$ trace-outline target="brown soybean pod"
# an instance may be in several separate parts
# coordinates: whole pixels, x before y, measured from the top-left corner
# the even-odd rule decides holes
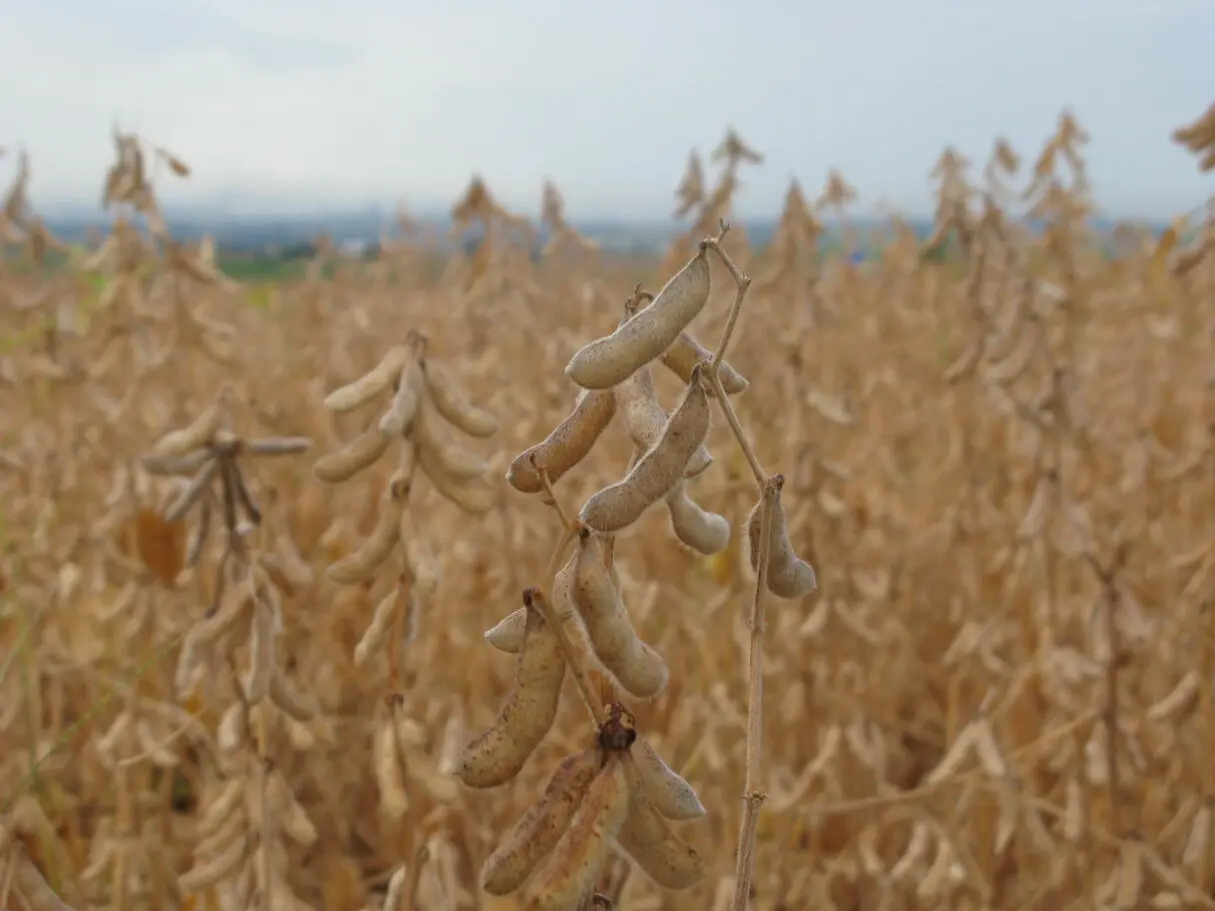
[[[439,414],[451,425],[471,436],[485,438],[492,436],[498,430],[498,420],[493,414],[472,404],[468,396],[445,366],[427,358],[423,363],[428,392]]]
[[[660,357],[662,363],[685,382],[689,381],[692,369],[698,364],[712,358],[713,354],[685,330]],[[749,381],[723,360],[718,367],[718,376],[727,395],[739,394],[749,388]],[[716,397],[712,388],[706,391],[712,397]]]
[[[621,382],[641,367],[658,358],[699,313],[707,302],[711,288],[711,278],[706,246],[702,244],[696,255],[672,277],[648,306],[623,323],[610,335],[589,343],[575,354],[565,369],[566,374],[577,384],[588,389],[607,389]]]
[[[729,521],[722,516],[706,511],[690,497],[686,489],[686,484],[682,479],[665,497],[673,532],[681,542],[706,556],[721,552],[729,543],[731,529]]]
[[[496,499],[496,493],[485,477],[463,480],[451,476],[433,452],[422,447],[417,447],[416,455],[417,463],[438,492],[462,510],[471,515],[482,515],[492,508]]]
[[[205,408],[191,424],[184,428],[172,431],[163,436],[153,447],[154,454],[163,457],[183,457],[207,443],[218,431],[222,415],[218,403],[212,403]]]
[[[333,484],[346,481],[371,465],[386,452],[392,440],[379,431],[378,426],[371,426],[347,443],[337,451],[318,459],[313,468],[315,476],[323,482]]]
[[[555,846],[570,824],[592,781],[600,770],[601,762],[599,751],[595,749],[568,757],[559,765],[538,801],[532,804],[506,834],[493,853],[484,863],[481,874],[482,888],[490,894],[501,896],[516,891],[540,862]]]
[[[631,437],[642,454],[652,448],[660,437],[669,415],[658,401],[655,394],[651,369],[647,364],[612,390]],[[694,477],[708,468],[714,460],[702,443],[691,458],[684,472],[686,478]]]
[[[196,565],[201,557],[209,535],[213,512],[213,494],[209,492],[201,498],[198,520],[189,538],[186,555],[186,565],[192,567]]]
[[[774,475],[765,486],[763,497],[751,510],[747,518],[747,526],[750,549],[750,561],[753,570],[758,570],[763,505],[767,501],[771,502],[772,514],[767,573],[767,587],[773,594],[786,599],[795,599],[811,593],[817,586],[815,573],[811,565],[800,559],[794,551],[788,535],[786,520],[780,497],[784,482],[783,475]]]
[[[350,584],[363,581],[371,576],[379,566],[385,562],[399,542],[399,528],[400,518],[407,504],[407,489],[400,496],[395,495],[392,482],[380,497],[376,523],[370,535],[361,543],[357,549],[330,566],[327,573],[330,580],[342,584]]]
[[[311,720],[317,713],[317,706],[311,701],[311,697],[306,693],[298,688],[276,668],[271,682],[270,697],[276,706],[296,721],[303,722]]]
[[[185,487],[164,512],[164,521],[172,523],[179,521],[193,506],[196,502],[208,492],[211,482],[221,467],[217,459],[211,459],[204,464],[190,480]]]
[[[261,598],[255,598],[249,654],[249,668],[244,681],[245,699],[252,705],[256,705],[268,696],[275,667],[275,641],[276,635],[274,614],[269,605]]]
[[[629,750],[629,763],[636,771],[650,801],[661,815],[672,820],[687,820],[702,817],[707,812],[692,786],[667,764],[643,735],[638,735]]]
[[[523,643],[516,661],[515,684],[493,725],[472,740],[465,748],[456,769],[456,774],[468,787],[489,788],[505,783],[518,773],[551,727],[556,716],[566,664],[556,636],[533,605],[533,589],[524,592],[525,605],[530,609]]]
[[[545,471],[551,483],[555,483],[558,479],[584,459],[613,418],[617,408],[616,400],[610,389],[595,391],[582,390],[572,411],[544,440],[517,456],[508,469],[507,480],[514,488],[523,493],[538,493],[544,489],[539,470]],[[531,461],[533,456],[535,460],[535,467]]]
[[[256,438],[242,441],[242,449],[246,454],[261,456],[278,456],[298,454],[309,451],[313,445],[313,440],[308,437],[277,437]]]
[[[576,911],[593,889],[610,851],[611,843],[619,831],[628,812],[629,802],[628,790],[619,760],[609,759],[609,765],[595,777],[573,819],[552,852],[547,855],[525,893],[523,907],[528,911]]]
[[[411,346],[409,355],[397,378],[397,386],[388,409],[383,413],[378,422],[378,429],[385,436],[391,439],[400,437],[416,416],[425,394],[426,385],[424,376],[415,347]]]
[[[649,506],[666,496],[683,475],[689,460],[703,442],[709,428],[709,408],[698,364],[680,403],[669,419],[658,442],[634,464],[626,477],[591,496],[583,506],[580,515],[582,523],[594,530],[606,533],[616,532],[636,521]]]
[[[665,661],[654,649],[640,639],[633,627],[609,572],[604,537],[583,529],[580,536],[573,590],[575,601],[596,655],[627,692],[638,698],[649,698],[658,694],[668,682],[668,671]]]
[[[705,865],[699,854],[672,832],[648,799],[645,787],[635,767],[626,761],[622,763],[629,791],[629,810],[617,836],[617,842],[654,882],[663,888],[676,891],[689,889],[705,877]]]
[[[328,410],[340,413],[350,411],[363,405],[390,388],[393,382],[400,374],[402,369],[412,355],[411,346],[399,345],[391,348],[371,370],[351,383],[332,392],[324,399],[324,405]]]
[[[526,628],[527,616],[527,610],[524,606],[509,614],[483,634],[484,639],[495,648],[506,653],[517,654],[521,647]]]
[[[444,436],[441,421],[433,403],[428,396],[422,399],[417,408],[413,423],[409,430],[409,436],[417,445],[419,449],[427,452],[443,468],[444,474],[456,481],[464,482],[482,476],[486,471],[488,466],[483,460]]]
[[[182,456],[160,456],[156,455],[144,456],[141,460],[143,466],[149,473],[157,475],[181,475],[188,476],[192,475],[208,460],[212,458],[212,450],[208,447],[191,450]]]

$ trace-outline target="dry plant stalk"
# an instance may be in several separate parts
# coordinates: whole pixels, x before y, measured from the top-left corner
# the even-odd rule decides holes
[[[609,849],[624,851],[660,888],[689,889],[704,876],[703,862],[662,820],[697,818],[705,811],[694,791],[641,739],[626,708],[614,701],[606,714],[598,701],[590,672],[598,671],[622,691],[638,699],[654,698],[667,686],[669,673],[662,656],[637,636],[620,596],[614,546],[616,535],[658,502],[666,502],[678,537],[702,553],[715,553],[729,542],[729,522],[700,509],[684,490],[685,479],[710,467],[702,445],[709,429],[711,397],[717,400],[754,474],[761,495],[753,513],[761,528],[750,532],[752,563],[760,567],[752,600],[745,810],[740,835],[734,909],[744,908],[753,874],[762,727],[762,603],[767,590],[783,598],[800,598],[817,587],[813,570],[793,552],[779,498],[783,478],[765,476],[729,402],[729,393],[744,391],[747,382],[723,361],[750,283],[721,247],[729,227],[723,221],[718,234],[701,242],[695,256],[653,297],[637,288],[616,331],[576,351],[565,372],[584,389],[573,412],[545,440],[516,457],[507,477],[520,492],[544,492],[561,519],[562,532],[550,564],[549,593],[535,587],[524,592],[524,605],[485,634],[493,646],[517,654],[515,684],[495,723],[468,744],[456,774],[471,788],[497,787],[516,777],[554,724],[567,665],[598,729],[599,750],[568,756],[559,766],[542,797],[497,848],[482,870],[482,887],[498,895],[524,888],[524,907],[574,911],[590,900]],[[587,456],[618,410],[624,414],[636,450],[626,477],[589,497],[572,525],[552,485]],[[725,333],[712,355],[687,332],[709,297],[709,251],[722,261],[737,287]],[[656,401],[648,370],[655,360],[666,364],[686,381],[684,396],[668,415]],[[563,566],[560,561],[572,537],[578,548]]]
[[[396,466],[380,498],[375,524],[369,537],[354,551],[329,567],[328,579],[346,586],[369,582],[400,544],[404,564],[396,583],[380,600],[354,651],[355,666],[363,667],[379,652],[388,650],[390,674],[382,711],[376,717],[372,740],[372,770],[380,798],[379,814],[393,824],[408,822],[412,803],[409,793],[414,785],[437,805],[449,805],[459,797],[455,780],[426,754],[426,728],[407,711],[407,695],[400,691],[401,651],[416,639],[419,615],[433,602],[441,576],[433,544],[425,534],[426,521],[414,515],[409,499],[417,466],[443,496],[470,516],[482,515],[494,505],[494,492],[486,479],[487,463],[447,436],[453,429],[480,440],[494,436],[499,423],[491,413],[474,405],[450,368],[428,354],[428,340],[412,330],[403,344],[390,349],[368,373],[327,395],[324,405],[333,413],[350,412],[392,394],[378,419],[338,451],[318,460],[313,473],[327,484],[343,484],[370,467],[397,441],[400,445]],[[390,886],[386,908],[416,893],[421,857],[415,857],[411,882],[399,873]]]
[[[314,474],[328,485],[347,482],[376,462],[396,442],[400,443],[396,467],[380,497],[375,525],[360,547],[329,567],[327,577],[341,585],[366,583],[401,545],[405,562],[400,584],[383,597],[355,650],[355,664],[363,666],[388,643],[391,630],[403,629],[404,644],[414,640],[418,616],[434,596],[440,579],[431,542],[424,537],[421,523],[410,514],[409,502],[415,471],[419,467],[437,491],[470,516],[482,515],[494,506],[495,494],[486,477],[487,463],[449,438],[449,427],[483,440],[496,434],[499,425],[495,416],[473,404],[448,367],[427,355],[427,339],[412,330],[403,345],[392,347],[369,372],[326,396],[325,407],[333,413],[349,412],[392,394],[378,420],[337,451],[316,461]]]
[[[163,517],[174,523],[193,511],[198,513],[186,563],[197,565],[207,544],[214,513],[218,513],[224,530],[223,550],[213,576],[210,608],[184,635],[176,673],[178,696],[190,696],[206,673],[226,673],[233,698],[223,713],[217,737],[223,778],[214,784],[194,848],[194,865],[176,880],[185,893],[200,894],[219,889],[233,902],[269,910],[291,894],[280,840],[284,835],[304,845],[316,840],[315,827],[276,767],[269,748],[270,708],[297,722],[308,721],[317,711],[309,698],[286,677],[277,645],[283,629],[282,595],[261,561],[264,554],[250,546],[249,537],[262,522],[262,512],[249,489],[241,465],[242,458],[292,455],[308,451],[312,440],[298,437],[240,438],[227,427],[232,391],[226,386],[188,425],[163,435],[143,462],[148,471],[182,480]],[[120,715],[109,737],[116,740],[124,716]],[[242,652],[247,666],[242,674],[236,670]]]

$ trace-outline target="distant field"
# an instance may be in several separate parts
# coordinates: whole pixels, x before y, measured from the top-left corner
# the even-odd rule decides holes
[[[389,223],[379,214],[337,213],[327,217],[309,217],[205,218],[168,212],[168,220],[175,237],[188,241],[210,234],[223,249],[246,252],[306,245],[325,233],[339,241],[348,240],[374,244]],[[656,252],[662,250],[677,232],[686,227],[672,220],[640,221],[589,219],[571,223],[579,232],[607,249],[619,252]],[[91,232],[106,232],[110,219],[97,215],[47,218],[47,223],[57,236],[69,243],[84,243]],[[738,218],[752,244],[762,248],[769,243],[777,224],[774,218]],[[886,221],[859,215],[850,223],[861,236],[882,228]],[[837,249],[842,241],[839,226],[828,220],[823,246],[831,250]],[[451,224],[444,218],[422,219],[422,227],[444,237]],[[932,230],[932,219],[911,217],[906,220],[918,236],[927,236]],[[1112,230],[1117,222],[1107,218],[1096,218],[1092,226],[1096,233],[1105,234]],[[1139,220],[1139,224],[1156,234],[1168,225],[1165,220]]]

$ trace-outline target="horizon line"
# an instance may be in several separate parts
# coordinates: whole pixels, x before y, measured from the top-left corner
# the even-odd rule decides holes
[[[169,219],[210,220],[228,224],[261,220],[278,221],[321,221],[329,219],[350,219],[379,220],[388,224],[395,221],[396,206],[374,203],[312,204],[308,209],[301,206],[265,207],[230,210],[226,205],[204,202],[163,204],[160,211]],[[662,227],[677,230],[688,225],[691,220],[677,218],[673,215],[604,213],[567,217],[570,225],[609,224]],[[38,207],[33,214],[46,220],[68,224],[108,224],[116,215],[116,211],[98,206],[68,204]],[[910,222],[934,222],[935,214],[931,212],[908,212],[893,209],[875,212],[865,211],[843,216],[833,213],[816,214],[823,226],[874,223],[888,223],[898,220]],[[1178,218],[1201,215],[1206,206],[1205,200],[1179,213],[1154,215],[1099,211],[1090,214],[1091,221],[1119,223],[1167,224]],[[423,222],[452,223],[446,207],[433,206],[407,210],[408,217]],[[738,224],[780,222],[782,211],[770,213],[738,213],[729,219]],[[1012,221],[1026,223],[1044,222],[1021,213],[1009,216]]]

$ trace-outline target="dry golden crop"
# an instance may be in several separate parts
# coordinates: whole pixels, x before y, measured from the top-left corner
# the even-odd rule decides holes
[[[542,218],[554,238],[534,263],[535,230],[474,178],[452,215],[488,238],[473,256],[444,256],[407,221],[374,262],[345,261],[326,243],[305,274],[260,299],[219,272],[213,244],[174,242],[155,198],[156,162],[175,180],[191,174],[181,158],[122,134],[103,188],[115,225],[94,251],[68,251],[35,216],[24,155],[0,213],[0,327],[0,908],[457,909],[1154,908],[1215,907],[1215,510],[1215,221],[1180,250],[1181,221],[1156,242],[1125,229],[1110,260],[1089,228],[1083,128],[1066,113],[1018,188],[1019,156],[1000,139],[976,186],[961,155],[948,149],[932,172],[941,198],[929,244],[896,222],[879,257],[863,264],[815,256],[828,213],[844,219],[857,192],[834,170],[813,202],[792,184],[775,241],[759,252],[727,220],[741,165],[762,166],[762,156],[729,130],[715,183],[694,153],[676,196],[687,225],[661,262],[612,256],[570,228],[557,187],[545,185]],[[1208,115],[1176,134],[1206,167]],[[1047,229],[1031,236],[1007,210],[1019,195]]]

